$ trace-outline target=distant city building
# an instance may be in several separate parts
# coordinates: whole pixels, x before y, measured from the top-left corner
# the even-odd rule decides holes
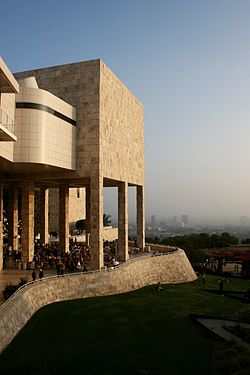
[[[247,216],[241,216],[240,219],[240,224],[241,226],[245,226],[249,225],[249,220]]]
[[[151,217],[151,226],[154,227],[156,226],[156,217],[157,216],[153,215]]]
[[[177,218],[178,217],[174,216],[172,221],[172,225],[175,226],[177,226],[178,222],[177,223]]]
[[[166,222],[164,221],[160,221],[160,228],[162,229],[166,229]]]
[[[182,215],[182,224],[185,226],[189,225],[188,224],[188,215]]]

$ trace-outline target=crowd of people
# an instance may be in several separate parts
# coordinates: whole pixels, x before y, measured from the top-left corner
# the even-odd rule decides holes
[[[69,252],[66,253],[60,250],[59,243],[55,241],[48,244],[35,243],[35,251],[34,260],[36,269],[40,269],[39,273],[45,269],[56,269],[58,275],[62,275],[69,272],[86,272],[88,271],[91,258],[91,254],[90,249],[85,243],[77,242],[76,237],[75,239],[71,238],[69,245]],[[117,246],[117,241],[105,241],[103,245],[104,259],[104,266],[108,268],[117,266],[120,263],[116,260]]]
[[[91,259],[91,252],[89,247],[85,243],[77,242],[76,238],[71,238],[69,245],[69,252],[64,252],[60,250],[58,241],[52,241],[48,244],[40,244],[39,242],[35,243],[35,253],[34,257],[35,267],[40,269],[40,276],[41,274],[41,270],[48,269],[56,269],[59,276],[69,272],[84,272],[88,271]],[[117,240],[113,241],[104,241],[103,246],[104,266],[105,268],[116,267],[121,263],[117,259]],[[137,248],[133,245],[133,253],[137,253]]]
[[[45,244],[35,241],[34,248],[34,256],[31,268],[32,268],[31,276],[33,281],[39,278],[44,278],[45,276],[46,270],[55,270],[58,275],[64,275],[65,273],[76,272],[86,272],[90,269],[91,257],[91,252],[89,247],[86,243],[78,242],[76,237],[71,237],[69,241],[69,252],[65,252],[60,249],[58,241],[51,241]],[[104,241],[103,245],[104,268],[116,267],[121,263],[117,260],[118,254],[118,240],[112,241]],[[4,253],[4,261],[8,257],[14,258],[16,262],[21,261],[21,252],[11,250],[11,253],[9,253],[7,246]],[[129,252],[130,256],[140,252],[135,241],[129,248]],[[6,261],[5,266],[6,268]]]
[[[52,242],[45,244],[35,243],[35,254],[34,256],[35,268],[39,268],[40,270],[44,270],[45,268],[52,269],[56,269],[58,275],[63,275],[64,273],[80,271],[87,271],[90,258],[90,252],[89,247],[82,243],[77,243],[76,239],[70,239],[69,248],[69,252],[64,252],[60,250],[58,242]]]

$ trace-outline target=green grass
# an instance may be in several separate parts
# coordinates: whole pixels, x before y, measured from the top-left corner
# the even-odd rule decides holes
[[[37,374],[103,374],[107,375],[140,374],[186,374],[210,374],[211,359],[222,344],[204,329],[190,319],[190,314],[202,314],[217,317],[237,317],[239,312],[245,310],[249,307],[237,300],[206,292],[205,288],[218,290],[217,278],[209,276],[205,287],[201,284],[201,280],[186,284],[165,285],[163,291],[157,293],[152,286],[134,292],[113,296],[92,298],[54,304],[47,306],[39,311],[35,315],[0,357],[0,374]],[[250,285],[250,281],[234,280],[231,284],[225,286],[225,290],[240,290],[245,291]]]

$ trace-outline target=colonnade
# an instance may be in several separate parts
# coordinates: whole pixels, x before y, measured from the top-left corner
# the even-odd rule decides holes
[[[100,269],[104,266],[103,247],[103,178],[99,176],[89,178],[89,184],[84,184],[86,191],[85,198],[86,234],[90,233],[91,269]],[[31,179],[21,182],[22,199],[21,216],[22,218],[21,259],[23,263],[28,263],[33,260],[34,252],[34,183]],[[128,260],[128,182],[117,182],[118,192],[118,260],[123,261]],[[59,247],[64,252],[69,252],[69,185],[62,183],[59,187]],[[18,192],[19,186],[11,183],[8,186],[8,243],[14,250],[18,250]],[[144,186],[136,186],[137,216],[137,242],[140,249],[144,251],[145,241],[144,193]],[[49,201],[48,194],[48,187],[40,187],[40,239],[42,243],[48,243],[48,205]],[[0,184],[0,271],[3,266],[3,183]]]

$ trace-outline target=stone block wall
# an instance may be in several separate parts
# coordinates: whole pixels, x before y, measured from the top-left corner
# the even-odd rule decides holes
[[[104,241],[108,241],[110,242],[114,241],[118,239],[118,228],[106,227],[104,227],[103,230],[103,239]]]
[[[138,100],[105,64],[102,60],[88,61],[34,70],[15,74],[16,79],[34,76],[38,84],[39,88],[47,90],[59,97],[76,108],[77,118],[77,165],[75,177],[86,177],[100,175],[104,177],[137,185],[143,185],[144,177],[144,112],[142,104]]]
[[[126,181],[138,185],[144,185],[144,110],[142,105],[139,101],[105,64],[101,60],[100,67],[100,164],[100,168],[103,176],[109,178],[122,181]]]
[[[85,205],[85,188],[69,188],[69,224],[70,230],[75,229],[75,225],[76,221],[86,218]],[[49,191],[49,232],[58,232],[59,228],[59,189],[55,188],[50,188]]]
[[[146,246],[149,246],[151,250],[151,251],[164,253],[175,249],[176,248],[172,246],[168,246],[157,244],[146,244]]]
[[[0,311],[0,352],[7,346],[37,310],[48,304],[61,301],[83,298],[116,294],[130,291],[154,284],[160,281],[163,283],[174,283],[189,282],[196,279],[196,275],[189,262],[184,251],[179,249],[178,251],[167,255],[157,256],[148,256],[137,258],[128,262],[121,267],[113,270],[82,274],[76,274],[69,277],[51,278],[29,285],[18,292]]]

